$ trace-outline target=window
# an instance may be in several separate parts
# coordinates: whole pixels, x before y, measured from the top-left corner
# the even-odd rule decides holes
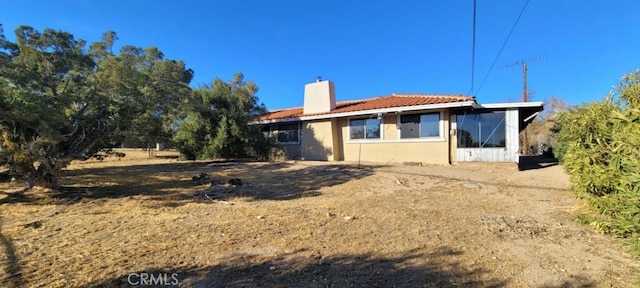
[[[401,139],[421,138],[436,137],[440,137],[440,113],[431,113],[427,114],[422,114],[400,115],[400,133]]]
[[[456,116],[457,128],[458,147],[462,148],[505,147],[506,143],[505,111],[496,111],[494,112],[489,112],[465,114],[460,114]]]
[[[277,141],[280,143],[298,143],[300,142],[299,135],[299,123],[292,123],[288,124],[278,124],[276,129],[277,131]]]
[[[351,120],[349,125],[350,129],[350,140],[375,139],[381,139],[380,128],[381,123],[380,119],[358,119],[356,120]]]
[[[264,125],[261,129],[261,131],[264,137],[266,138],[270,138],[272,136],[271,129],[270,125]]]

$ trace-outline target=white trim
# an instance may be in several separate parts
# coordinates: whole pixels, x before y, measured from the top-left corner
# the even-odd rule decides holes
[[[474,108],[478,109],[479,108],[494,109],[503,108],[521,108],[534,107],[538,107],[542,108],[545,104],[542,102],[515,102],[511,103],[502,103],[480,104],[474,104],[473,107]]]
[[[305,121],[298,117],[293,117],[289,118],[284,118],[269,120],[252,121],[248,123],[249,125],[270,124],[282,123],[291,122],[298,122]]]
[[[524,119],[524,122],[528,122],[530,120],[534,118],[540,114],[540,111],[534,113],[528,117]]]
[[[466,101],[462,102],[444,103],[437,104],[433,104],[410,106],[395,107],[389,108],[375,109],[347,112],[327,114],[306,116],[286,118],[269,120],[253,121],[248,124],[261,124],[285,122],[303,121],[348,117],[359,116],[365,116],[369,114],[401,113],[409,111],[451,108],[464,107],[473,107],[476,105],[475,101]],[[539,103],[537,102],[526,102],[529,103]]]
[[[357,140],[347,140],[346,144],[361,144],[374,143],[379,144],[388,143],[392,144],[411,143],[425,143],[440,142],[444,142],[447,140],[444,138],[439,138],[433,137],[431,138],[423,138],[401,139],[397,139],[385,140],[381,139],[369,140],[355,139]]]
[[[383,140],[385,139],[384,130],[385,130],[384,127],[384,115],[381,115],[380,119],[379,117],[380,125],[380,139]]]

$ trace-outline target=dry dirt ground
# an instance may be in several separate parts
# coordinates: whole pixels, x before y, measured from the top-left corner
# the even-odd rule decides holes
[[[485,287],[632,287],[637,278],[638,261],[627,254],[616,240],[600,234],[576,221],[576,211],[586,208],[568,189],[568,177],[559,165],[519,172],[515,164],[470,164],[451,166],[356,165],[348,163],[287,162],[283,163],[213,162],[181,162],[166,156],[144,159],[146,152],[126,151],[126,158],[74,164],[64,172],[63,186],[59,192],[38,190],[19,194],[22,183],[0,183],[0,287],[127,287],[144,284],[176,284],[180,287]],[[244,185],[235,188],[219,185],[204,195],[210,185],[193,182],[192,177],[206,171],[217,182],[239,177]]]

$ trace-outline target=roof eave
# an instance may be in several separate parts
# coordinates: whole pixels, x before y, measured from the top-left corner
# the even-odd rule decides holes
[[[481,104],[477,104],[473,105],[473,108],[478,109],[486,109],[517,108],[535,108],[540,107],[541,109],[544,105],[544,103],[539,101],[537,102],[523,102],[501,103]]]
[[[249,122],[249,125],[260,124],[282,123],[285,122],[292,122],[301,121],[300,117],[287,117],[289,118],[270,119],[265,120],[261,120],[253,121]]]
[[[373,109],[366,110],[326,114],[305,116],[284,118],[278,119],[253,121],[248,124],[265,124],[286,122],[318,120],[336,118],[350,117],[375,114],[382,113],[380,114],[393,113],[399,113],[411,111],[450,108],[467,107],[472,107],[477,103],[474,101],[464,101],[460,102],[454,102],[434,104],[407,106]]]

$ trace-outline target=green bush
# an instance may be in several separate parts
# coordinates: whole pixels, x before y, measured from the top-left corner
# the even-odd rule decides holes
[[[640,93],[640,75],[637,71],[624,77],[617,89],[617,94],[609,96],[602,101],[585,104],[560,114],[554,135],[554,151],[571,177],[572,188],[578,197],[586,198],[589,204],[600,214],[586,222],[605,232],[622,238],[628,243],[635,254],[640,256]]]
[[[613,125],[610,120],[611,112],[617,108],[610,98],[603,101],[585,104],[560,114],[559,119],[559,131],[556,135],[556,142],[563,146],[557,145],[553,150],[562,153],[560,158],[572,178],[572,185],[580,197],[584,193],[595,195],[603,195],[613,192],[614,182],[617,181],[616,176],[617,172],[616,167],[610,165],[612,151],[610,147]]]
[[[259,99],[256,95],[258,88],[252,81],[245,82],[242,74],[238,72],[230,82],[225,82],[220,79],[215,79],[211,86],[203,86],[192,93],[185,108],[187,115],[176,127],[176,131],[173,141],[182,159],[192,160],[196,159],[233,158],[250,158],[266,160],[273,145],[271,141],[264,137],[257,125],[249,125],[250,121],[256,116],[267,111],[264,105],[259,103]]]
[[[202,120],[199,116],[191,112],[181,123],[174,136],[173,143],[178,151],[180,152],[180,160],[195,160],[201,158],[201,153],[202,147],[208,142],[206,141],[207,135],[206,122]]]

